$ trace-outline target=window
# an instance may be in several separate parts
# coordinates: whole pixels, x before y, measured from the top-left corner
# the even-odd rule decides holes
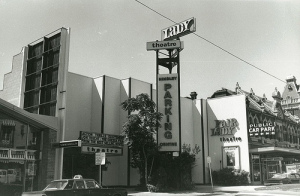
[[[42,55],[43,51],[43,42],[41,42],[37,44],[32,46],[29,46],[28,58],[30,59],[31,58]]]
[[[38,105],[39,103],[39,91],[29,91],[31,92],[27,92],[25,93],[24,102],[24,107],[25,109],[29,107]]]
[[[67,184],[64,189],[72,189],[74,181],[73,180],[69,180]]]
[[[55,103],[51,103],[45,104],[41,106],[40,105],[40,109],[39,114],[47,115],[51,116],[55,116],[56,105],[56,101]]]
[[[27,91],[35,89],[40,87],[40,74],[33,74],[35,75],[31,75],[26,78],[25,92],[26,91]]]
[[[75,181],[74,188],[75,189],[85,189],[84,181],[80,180],[81,181]]]
[[[14,136],[15,126],[7,125],[2,124],[1,130],[0,134],[1,132],[0,139],[1,143],[0,144],[1,147],[13,147],[13,140]]]
[[[29,112],[53,116],[57,115],[56,114],[57,86],[58,80],[58,74],[60,50],[60,44],[61,34],[59,33],[50,37],[44,37],[44,40],[34,45],[29,45],[26,77],[24,99],[24,109]]]
[[[87,188],[96,188],[95,183],[93,180],[87,180],[85,181],[86,183]],[[99,187],[98,186],[98,188],[99,188]]]

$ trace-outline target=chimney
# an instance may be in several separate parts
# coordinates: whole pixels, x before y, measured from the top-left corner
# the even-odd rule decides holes
[[[191,92],[190,95],[191,99],[193,100],[197,99],[197,94],[194,90],[194,92]]]

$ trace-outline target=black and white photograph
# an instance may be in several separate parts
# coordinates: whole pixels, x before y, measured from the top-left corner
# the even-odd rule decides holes
[[[0,196],[94,196],[107,195],[115,196],[172,195],[299,195],[300,172],[300,118],[300,0],[294,0],[67,0],[0,0]]]

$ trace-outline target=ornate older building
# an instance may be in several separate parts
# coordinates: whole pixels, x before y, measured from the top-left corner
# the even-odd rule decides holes
[[[299,149],[300,127],[298,117],[283,109],[281,104],[282,98],[280,93],[277,89],[272,93],[273,101],[267,100],[266,96],[260,97],[255,94],[251,88],[250,93],[245,92],[237,85],[236,90],[237,94],[245,94],[247,100],[246,102],[248,123],[249,149],[251,161],[251,173],[253,181],[259,184],[267,179],[272,177],[274,173],[289,172],[289,168],[295,166],[295,168],[300,169],[300,153]]]
[[[296,82],[296,78],[293,76],[289,76],[286,80],[287,83],[283,91],[282,96],[282,108],[287,111],[288,111],[292,114],[297,116],[299,118],[297,119],[299,122],[300,114],[300,91],[299,86]]]

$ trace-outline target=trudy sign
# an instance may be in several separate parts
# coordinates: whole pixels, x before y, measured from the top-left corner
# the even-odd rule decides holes
[[[196,20],[195,18],[191,18],[189,19],[184,21],[180,23],[178,23],[165,29],[164,29],[161,31],[162,41],[172,40],[183,36],[194,32],[196,31]]]

